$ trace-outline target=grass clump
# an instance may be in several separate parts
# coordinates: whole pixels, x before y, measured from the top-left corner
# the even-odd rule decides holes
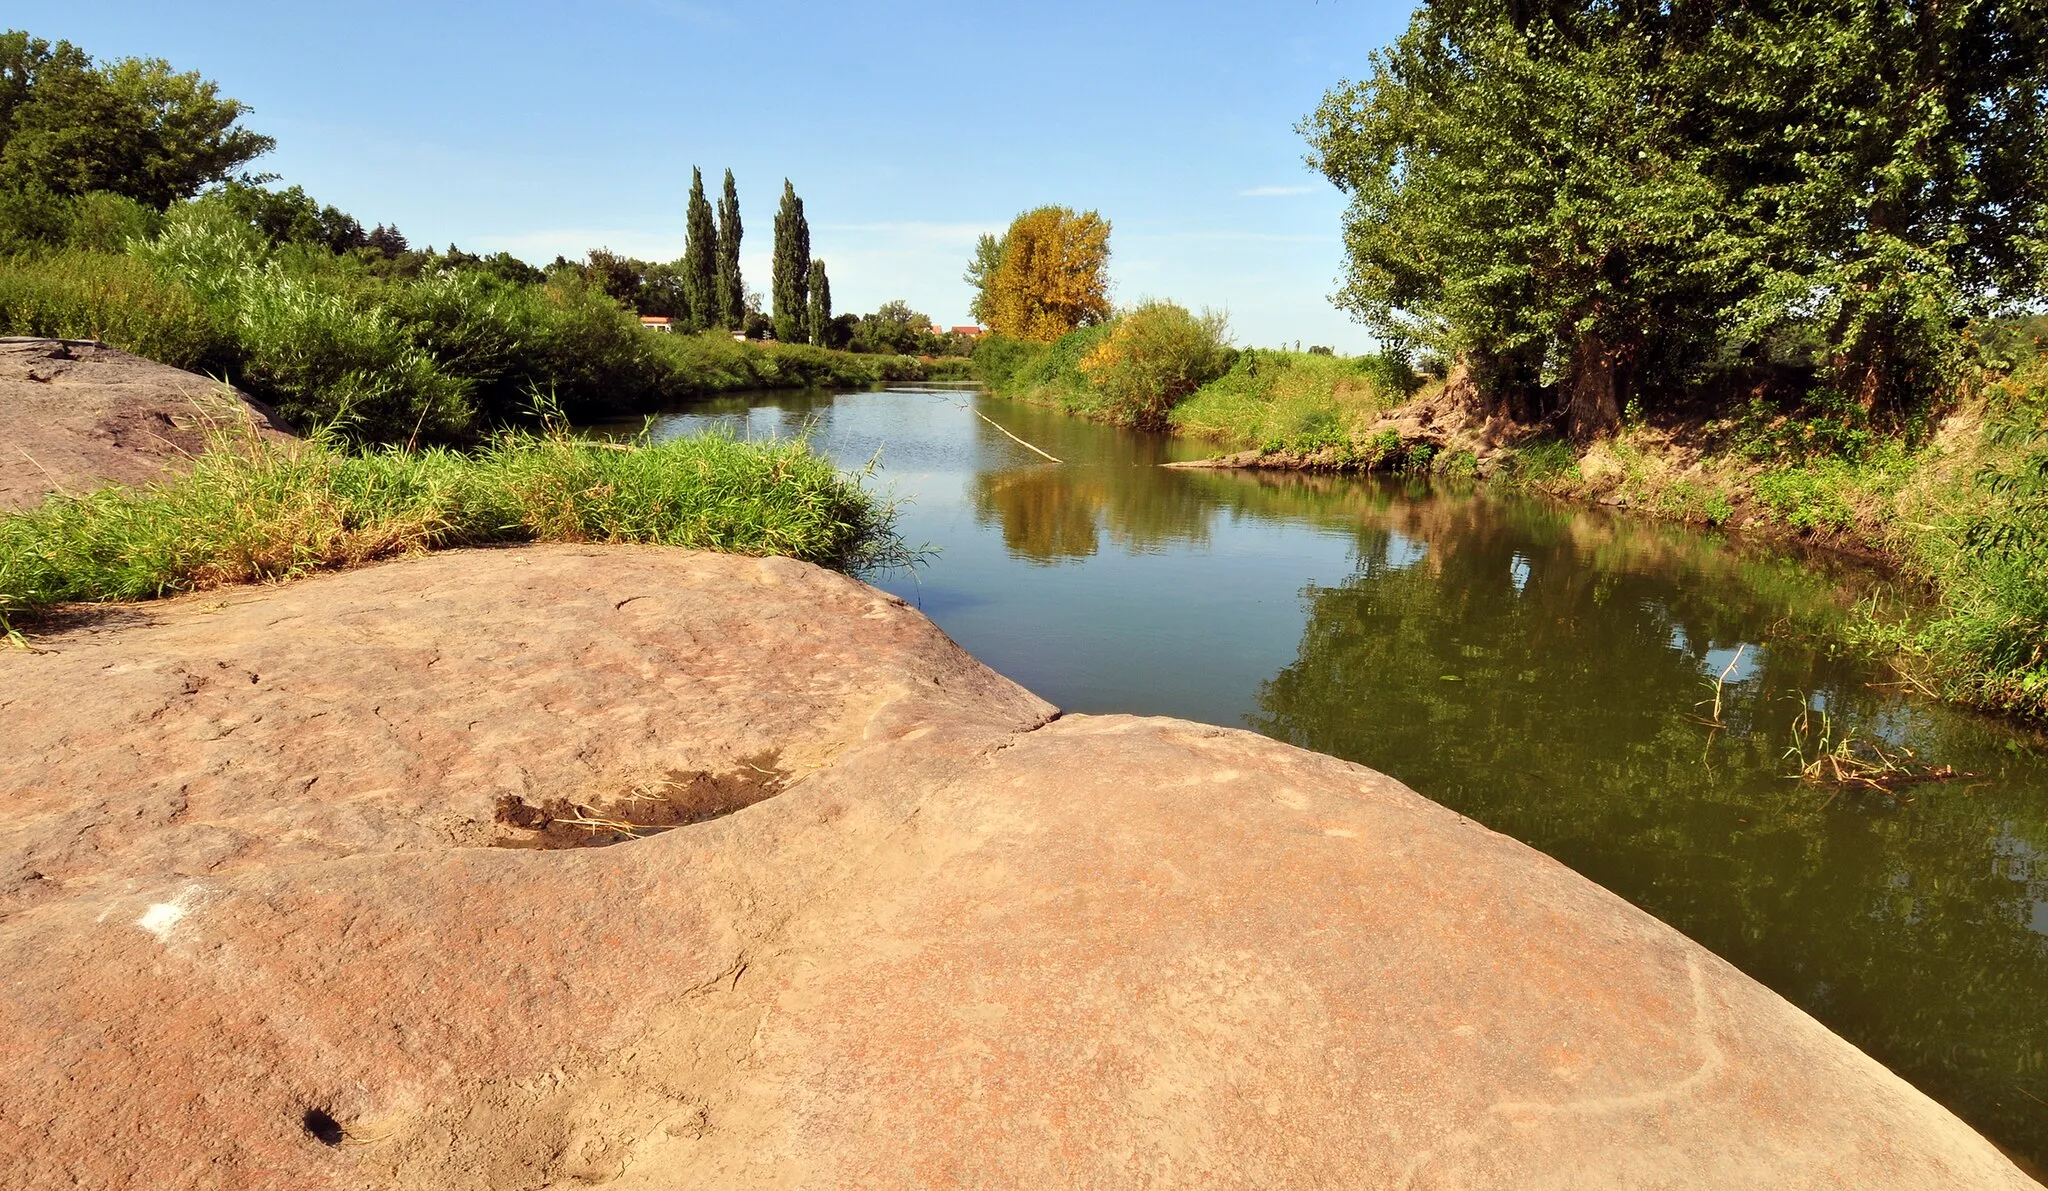
[[[1177,431],[1239,447],[1309,451],[1347,444],[1386,410],[1399,403],[1407,394],[1386,384],[1370,360],[1282,350],[1247,349],[1239,353],[1227,372],[1205,385],[1174,410],[1171,421]]]
[[[0,625],[69,602],[142,600],[240,583],[274,581],[431,549],[517,542],[645,543],[794,558],[854,571],[908,561],[887,507],[799,440],[754,444],[716,433],[659,443],[616,444],[509,431],[474,451],[384,449],[356,454],[330,441],[225,443],[197,458],[188,474],[139,490],[112,488],[81,496],[55,496],[36,509],[0,517]]]

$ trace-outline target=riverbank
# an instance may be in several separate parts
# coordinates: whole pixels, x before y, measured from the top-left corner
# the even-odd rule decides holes
[[[224,378],[304,431],[322,427],[357,443],[473,443],[497,428],[533,424],[549,409],[578,420],[631,414],[693,397],[773,388],[848,387],[958,375],[958,363],[735,338],[723,331],[692,334],[651,332],[611,297],[572,271],[560,270],[541,281],[512,280],[471,265],[410,277],[384,276],[359,258],[264,242],[220,205],[201,202],[176,207],[153,236],[136,236],[122,253],[73,247],[22,253],[0,261],[0,335],[95,340],[169,365]]]
[[[438,448],[354,450],[323,437],[303,441],[243,428],[216,427],[212,448],[179,459],[145,484],[53,493],[33,507],[0,514],[0,629],[13,633],[59,605],[150,599],[207,589],[296,578],[404,555],[463,546],[549,542],[644,543],[796,558],[850,571],[904,561],[889,507],[801,441],[745,442],[718,433],[664,442],[595,442],[562,434],[506,431],[467,451]]]
[[[1755,402],[1733,409],[1702,404],[1629,417],[1613,435],[1582,445],[1507,418],[1462,373],[1439,379],[1406,373],[1393,361],[1247,349],[1222,373],[1176,405],[1167,419],[1172,434],[1221,447],[1215,459],[1176,465],[1334,472],[1399,472],[1475,478],[1676,521],[1822,545],[1881,563],[1919,588],[1912,598],[1868,607],[1863,632],[1866,643],[1895,657],[1903,679],[1929,694],[2036,721],[2048,718],[2048,456],[2040,428],[2048,400],[2048,363],[2034,352],[2007,366],[1982,370],[1967,391],[1913,426],[1882,433],[1845,417],[1817,418]],[[1064,341],[1047,349],[1016,349],[982,375],[995,394],[1098,418],[1085,377],[1067,361],[1078,353]]]

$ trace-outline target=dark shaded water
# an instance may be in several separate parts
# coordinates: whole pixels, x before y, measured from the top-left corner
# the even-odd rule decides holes
[[[658,437],[722,425],[754,438],[803,433],[849,468],[880,456],[875,486],[907,500],[898,524],[907,540],[940,550],[920,573],[879,576],[989,665],[1071,711],[1166,714],[1243,727],[1388,772],[1435,800],[1549,853],[1715,950],[1935,1096],[2023,1160],[2048,1166],[2048,775],[2040,741],[2000,724],[1918,699],[1837,645],[1842,614],[1876,579],[1837,560],[1742,548],[1707,534],[1494,492],[1365,479],[1166,470],[1155,464],[1200,450],[963,391],[785,395],[709,404],[656,420]],[[1845,727],[1979,776],[1889,795],[1821,790],[1787,779],[1791,722],[1809,704]],[[1050,465],[973,414],[975,409],[1066,462]],[[1722,731],[1702,725],[1724,669]]]

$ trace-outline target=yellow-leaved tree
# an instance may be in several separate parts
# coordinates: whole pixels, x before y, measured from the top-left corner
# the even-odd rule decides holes
[[[1076,214],[1070,207],[1046,206],[1018,215],[1002,239],[980,248],[968,278],[981,288],[974,309],[998,335],[1049,343],[1081,326],[1104,321],[1110,314],[1106,273],[1111,225],[1092,210]]]

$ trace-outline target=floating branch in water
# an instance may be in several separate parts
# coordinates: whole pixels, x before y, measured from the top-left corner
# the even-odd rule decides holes
[[[1802,701],[1802,711],[1792,724],[1793,742],[1783,755],[1796,763],[1797,772],[1791,775],[1806,784],[1850,788],[1878,790],[1903,803],[1913,800],[1900,797],[1899,790],[1908,785],[1978,776],[1947,765],[1931,766],[1917,760],[1915,752],[1903,746],[1891,746],[1844,731],[1838,735],[1827,710],[1812,708],[1809,701]]]

